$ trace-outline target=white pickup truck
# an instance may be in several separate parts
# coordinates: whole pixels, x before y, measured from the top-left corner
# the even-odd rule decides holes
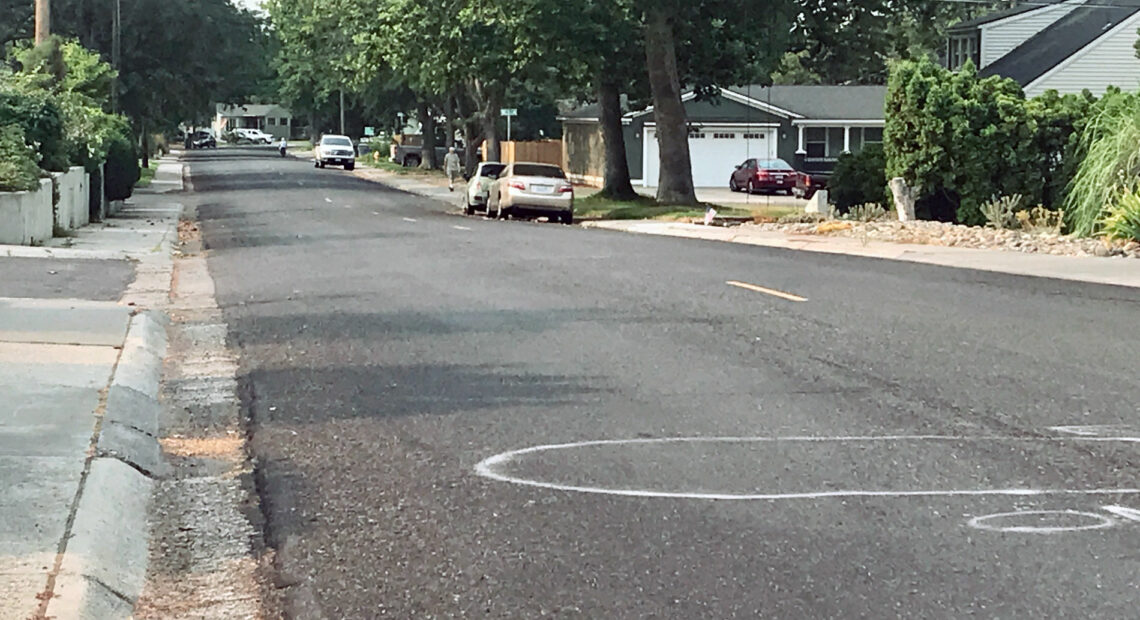
[[[342,135],[324,135],[314,150],[314,162],[316,168],[323,168],[330,164],[343,166],[345,170],[353,170],[355,166],[355,147],[351,139]]]

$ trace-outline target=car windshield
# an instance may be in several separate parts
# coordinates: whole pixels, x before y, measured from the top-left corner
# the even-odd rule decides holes
[[[506,166],[502,164],[483,165],[480,170],[480,176],[487,177],[500,175]]]
[[[520,164],[513,167],[512,174],[516,176],[546,177],[553,178],[564,179],[565,175],[559,167],[547,165]]]
[[[337,146],[352,147],[352,143],[349,139],[341,137],[327,137],[322,139],[322,144],[327,145]]]
[[[763,160],[759,161],[759,168],[767,169],[786,170],[793,170],[793,167],[783,160],[781,159],[775,159],[771,160]]]

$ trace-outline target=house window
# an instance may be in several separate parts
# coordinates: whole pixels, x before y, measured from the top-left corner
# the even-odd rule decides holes
[[[274,117],[268,117],[267,121],[269,126],[275,126],[276,124],[276,118]]]
[[[862,141],[864,145],[874,143],[881,144],[883,139],[883,129],[881,128],[868,127],[863,129]]]
[[[827,129],[820,127],[809,127],[805,129],[805,147],[807,157],[814,157],[822,158],[828,156],[827,147]]]
[[[289,124],[289,120],[287,117],[283,117],[279,119],[279,125],[282,126],[288,126]]]
[[[976,66],[980,66],[980,34],[976,32],[968,35],[955,36],[948,39],[947,60],[948,68],[952,70],[958,70],[965,64],[967,60],[972,60]]]
[[[705,139],[706,135],[701,130],[697,129],[690,129],[688,133],[689,139]]]
[[[765,138],[765,134],[761,133],[745,133],[742,137],[746,140],[762,140]]]
[[[845,140],[844,136],[845,130],[841,127],[831,127],[827,129],[828,140],[827,157],[837,158],[844,150]]]
[[[736,135],[735,133],[714,133],[713,136],[714,139],[735,139]]]

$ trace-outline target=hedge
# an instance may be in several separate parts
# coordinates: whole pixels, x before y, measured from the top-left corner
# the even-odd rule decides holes
[[[69,155],[64,135],[64,122],[61,110],[49,97],[48,93],[34,92],[19,92],[0,83],[0,126],[16,125],[22,128],[26,144],[36,149],[40,156],[39,167],[49,171],[65,171],[69,166]]]
[[[892,200],[888,199],[888,192],[884,151],[881,144],[867,144],[859,153],[841,155],[828,182],[829,200],[834,203],[839,213],[845,213],[853,207],[869,203],[876,203],[890,207]]]
[[[0,126],[0,192],[34,191],[39,187],[39,180],[40,170],[36,164],[33,151],[25,144],[23,129],[16,125]]]

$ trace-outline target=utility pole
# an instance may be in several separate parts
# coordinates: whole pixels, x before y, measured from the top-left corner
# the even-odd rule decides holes
[[[112,25],[112,66],[115,71],[115,76],[112,81],[111,96],[112,111],[119,112],[118,99],[118,89],[121,58],[121,4],[120,0],[113,0]]]
[[[344,92],[342,88],[340,91],[340,134],[345,136],[345,111]]]
[[[50,35],[50,0],[35,0],[35,27],[34,40],[36,45],[43,43]]]

